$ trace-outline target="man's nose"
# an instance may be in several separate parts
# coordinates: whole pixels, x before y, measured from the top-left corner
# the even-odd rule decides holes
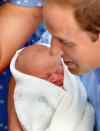
[[[50,51],[51,55],[55,56],[59,55],[62,56],[63,54],[63,53],[60,43],[54,38],[52,38],[51,42],[51,46]]]

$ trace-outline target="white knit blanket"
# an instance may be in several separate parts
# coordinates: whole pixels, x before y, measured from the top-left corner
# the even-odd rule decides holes
[[[64,65],[63,61],[62,61],[64,69],[64,82],[63,82],[65,90],[47,81],[22,73],[15,69],[15,62],[17,57],[21,51],[20,49],[13,58],[10,66],[12,74],[16,80],[16,84],[14,94],[14,102],[17,115],[22,127],[24,131],[93,131],[94,123],[95,119],[95,115],[93,107],[89,103],[87,100],[87,95],[84,87],[80,80],[77,76],[73,75],[68,71],[67,66]]]

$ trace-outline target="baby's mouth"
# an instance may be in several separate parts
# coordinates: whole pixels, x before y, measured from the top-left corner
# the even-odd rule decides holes
[[[63,80],[58,80],[52,83],[55,84],[55,85],[60,87],[63,88],[64,88],[63,85]]]

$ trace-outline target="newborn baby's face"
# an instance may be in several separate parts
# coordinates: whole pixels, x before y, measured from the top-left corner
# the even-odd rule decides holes
[[[40,74],[35,75],[35,76],[48,81],[58,86],[63,87],[63,85],[64,73],[62,64],[57,64],[59,65],[55,65],[55,67],[51,68],[44,72]],[[51,64],[52,64],[52,63],[51,62]]]
[[[37,69],[35,73],[34,71],[34,76],[35,76],[48,81],[58,86],[63,87],[64,72],[63,67],[63,66],[59,57],[57,56],[49,56],[51,55],[43,56],[44,55],[40,56],[41,58],[42,59],[38,58],[36,63],[34,65],[36,64],[36,67],[40,67],[38,68]]]

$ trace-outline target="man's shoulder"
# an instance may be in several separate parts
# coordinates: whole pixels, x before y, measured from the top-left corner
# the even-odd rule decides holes
[[[99,68],[95,70],[94,73],[96,77],[97,81],[97,82],[100,86],[100,68]]]

